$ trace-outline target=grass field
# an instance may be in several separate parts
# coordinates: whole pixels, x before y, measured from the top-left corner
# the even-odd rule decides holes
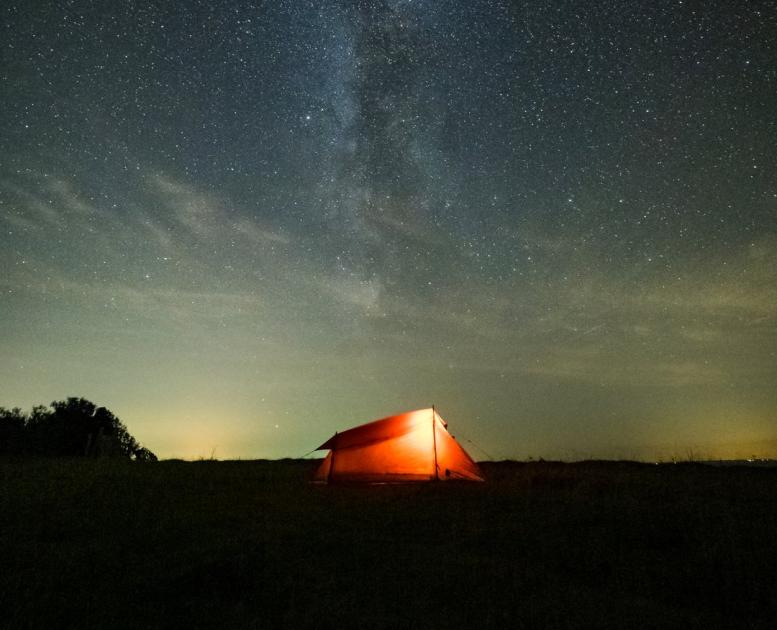
[[[695,464],[653,466],[622,463],[485,463],[488,483],[369,486],[316,486],[306,483],[314,461],[168,462],[137,464],[104,460],[0,460],[0,626],[11,628],[334,628],[583,627],[774,628],[777,624],[777,469],[717,468]]]

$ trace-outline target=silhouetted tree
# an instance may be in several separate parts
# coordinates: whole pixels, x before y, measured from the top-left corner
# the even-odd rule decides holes
[[[83,398],[70,397],[66,400],[51,402],[51,409],[44,406],[35,406],[27,416],[18,408],[8,410],[0,407],[0,454],[32,454],[56,456],[116,456],[145,461],[157,460],[153,453],[139,444],[129,433],[123,423],[105,407],[98,407],[90,401]]]
[[[20,408],[6,409],[0,406],[0,454],[13,454],[21,452],[24,448],[25,442],[25,433],[27,418]]]
[[[138,461],[157,461],[157,456],[152,452],[148,449],[144,447],[139,447],[135,452],[135,459]]]

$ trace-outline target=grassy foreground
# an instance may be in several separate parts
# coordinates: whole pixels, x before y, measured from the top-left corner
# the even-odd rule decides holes
[[[403,628],[724,627],[773,628],[777,614],[777,469],[718,468],[689,464],[679,465],[512,463],[484,464],[488,483],[350,487],[311,486],[305,482],[315,462],[299,461],[129,463],[91,460],[0,460],[0,626],[11,628],[345,628]]]

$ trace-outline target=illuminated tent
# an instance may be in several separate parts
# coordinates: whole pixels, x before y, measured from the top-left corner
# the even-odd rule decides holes
[[[336,434],[315,450],[331,450],[315,473],[314,481],[323,483],[337,481],[389,482],[404,481],[459,480],[483,481],[484,477],[474,461],[446,430],[447,424],[432,407],[384,418]]]

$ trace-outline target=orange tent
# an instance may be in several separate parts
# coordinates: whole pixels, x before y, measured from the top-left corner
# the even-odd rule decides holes
[[[314,481],[323,483],[337,481],[385,482],[444,480],[458,479],[484,481],[482,473],[474,461],[446,430],[447,424],[432,407],[383,418],[336,434],[317,449],[330,451],[315,474]]]

